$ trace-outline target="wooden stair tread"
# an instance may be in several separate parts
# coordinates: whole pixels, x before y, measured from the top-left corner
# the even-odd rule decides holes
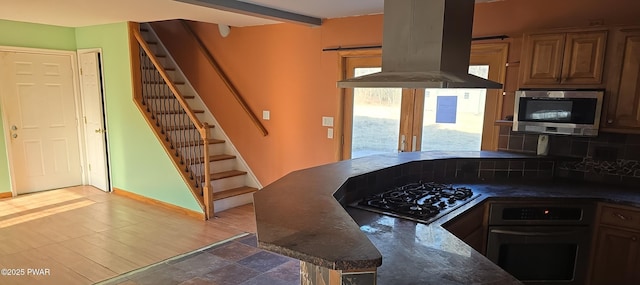
[[[167,110],[165,111],[155,111],[154,114],[164,114],[168,115],[173,114],[178,114],[187,113],[182,110]],[[204,113],[204,110],[192,110],[194,114],[195,113]]]
[[[193,125],[184,125],[180,126],[173,126],[165,127],[164,130],[167,131],[174,131],[191,129],[195,129],[197,128]],[[209,129],[216,127],[213,125],[209,125],[208,128],[211,128]]]
[[[146,96],[143,98],[148,99],[176,99],[175,96],[171,95],[152,95],[150,96]],[[195,96],[193,95],[184,95],[183,98],[186,99],[195,99]]]
[[[221,155],[213,155],[209,156],[209,162],[221,161],[225,160],[234,159],[237,157],[233,155],[223,154],[219,154]],[[190,165],[203,163],[204,161],[203,157],[200,157],[188,162],[190,162]]]
[[[211,179],[213,180],[217,180],[232,177],[238,176],[245,175],[248,173],[244,171],[234,170],[229,170],[231,171],[227,171],[215,173],[211,174]]]
[[[187,147],[201,145],[204,143],[200,140],[196,140],[198,141],[180,142],[176,143],[175,145],[178,147]],[[208,145],[209,144],[218,144],[225,143],[225,140],[215,139],[209,139]]]
[[[143,84],[166,84],[165,81],[144,81]],[[175,85],[185,85],[186,83],[182,81],[178,81],[173,83]]]
[[[220,192],[213,193],[213,200],[215,201],[224,199],[249,193],[252,193],[257,191],[259,189],[253,187],[243,186],[244,187],[240,187],[222,191]]]
[[[230,170],[228,171],[219,172],[215,173],[211,173],[210,176],[211,181],[238,176],[246,175],[248,173],[244,171],[234,170]],[[204,176],[202,176],[196,177],[200,180],[198,181],[204,181]]]
[[[154,67],[142,67],[142,69],[147,70],[156,70],[156,68]],[[168,67],[163,68],[166,70],[164,71],[176,71],[176,69],[174,68]]]
[[[219,155],[214,155],[210,156],[210,157],[209,161],[211,162],[216,161],[220,161],[224,160],[235,159],[236,157],[235,155],[221,154]]]

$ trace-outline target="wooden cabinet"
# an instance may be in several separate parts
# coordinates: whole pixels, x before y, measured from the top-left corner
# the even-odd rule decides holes
[[[635,28],[623,28],[615,30],[613,36],[613,43],[610,45],[611,53],[608,66],[607,93],[605,97],[605,107],[601,126],[603,130],[630,133],[640,133],[640,27]]]
[[[522,56],[522,68],[521,87],[566,87],[570,86],[585,87],[599,87],[603,82],[603,78],[605,50],[607,38],[607,30],[596,30],[594,31],[581,31],[558,33],[532,34],[525,35],[524,44],[524,50]]]
[[[543,34],[539,35],[528,35],[525,39],[525,47],[526,51],[522,54],[525,62],[522,69],[524,73],[522,82],[522,86],[529,85],[559,84],[561,80],[562,64],[565,38],[565,34]]]
[[[597,229],[592,262],[591,279],[590,285],[604,285],[615,284],[619,285],[632,284],[636,285],[640,283],[640,211],[606,204],[600,207],[599,225]]]
[[[487,208],[483,205],[478,205],[464,213],[461,214],[452,220],[446,223],[444,226],[447,230],[476,250],[484,255],[486,250],[487,222],[485,209]]]

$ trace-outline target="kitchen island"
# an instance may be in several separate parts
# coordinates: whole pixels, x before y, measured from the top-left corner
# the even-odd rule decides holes
[[[382,155],[339,162],[293,172],[259,191],[254,196],[257,225],[258,244],[262,248],[301,260],[303,270],[324,274],[321,269],[328,269],[330,274],[337,272],[363,280],[377,279],[378,284],[522,284],[517,280],[443,228],[443,223],[489,199],[570,198],[591,198],[636,205],[640,204],[640,198],[623,190],[604,191],[600,188],[553,183],[553,159],[500,152],[423,152]],[[386,188],[418,180],[432,180],[445,183],[466,184],[481,196],[429,224],[424,224],[352,208],[349,204],[365,195],[379,192]],[[302,273],[302,277],[316,280],[317,276]]]

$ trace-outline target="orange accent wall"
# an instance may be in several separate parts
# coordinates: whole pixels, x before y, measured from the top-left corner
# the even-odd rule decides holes
[[[322,52],[323,48],[342,46],[379,45],[382,40],[382,15],[374,15],[326,20],[321,27],[309,27],[291,24],[282,24],[239,28],[233,27],[228,38],[220,38],[216,25],[204,23],[190,23],[202,39],[254,111],[261,117],[263,109],[271,111],[271,120],[263,121],[270,134],[264,138],[246,116],[196,49],[193,41],[186,37],[179,22],[163,22],[153,25],[158,33],[231,139],[264,186],[294,170],[336,161],[340,140],[337,132],[334,139],[327,139],[327,127],[321,127],[321,116],[333,116],[337,127],[342,92],[335,86],[340,74],[338,52]],[[559,27],[588,26],[592,20],[602,20],[606,24],[631,24],[639,22],[637,13],[640,9],[640,0],[508,0],[500,2],[477,4],[473,36],[507,34],[512,36],[509,61],[519,61],[520,35],[525,31]],[[507,73],[507,86],[517,89],[517,72]]]

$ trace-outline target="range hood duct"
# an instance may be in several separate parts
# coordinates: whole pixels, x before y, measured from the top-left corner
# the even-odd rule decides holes
[[[384,5],[384,23],[382,53],[382,72],[347,79],[337,82],[338,87],[343,88],[364,87],[397,88],[477,88],[498,89],[502,88],[502,84],[468,74],[475,0],[385,0]]]

